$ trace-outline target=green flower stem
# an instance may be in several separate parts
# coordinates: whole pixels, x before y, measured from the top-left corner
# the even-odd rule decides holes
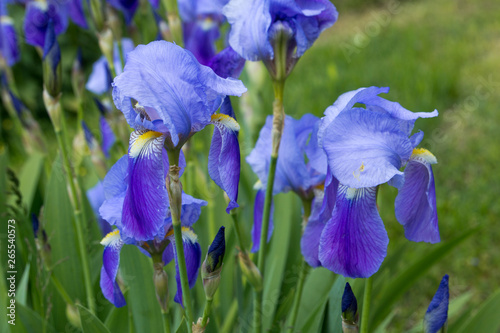
[[[371,298],[373,279],[374,278],[370,277],[366,279],[365,284],[365,288],[363,301],[363,305],[361,323],[361,328],[360,332],[363,333],[368,333],[369,331],[369,317]]]
[[[164,324],[164,333],[169,333],[171,332],[170,325],[169,314],[167,313],[161,313],[163,314]]]
[[[238,303],[236,299],[233,299],[233,300],[230,307],[228,311],[224,316],[225,320],[220,331],[222,333],[228,333],[233,332],[233,326],[237,318],[238,312]]]
[[[264,206],[259,249],[257,266],[263,278],[265,278],[264,272],[265,268],[265,262],[267,250],[267,238],[270,218],[273,189],[277,163],[279,148],[284,125],[285,115],[283,105],[284,80],[274,81],[273,84],[275,99],[273,103],[273,125],[271,134],[272,140],[272,146],[269,170],[268,175]],[[254,306],[254,331],[258,333],[262,331],[262,296],[263,290],[255,291]]]
[[[174,231],[175,243],[177,259],[182,290],[183,300],[188,328],[188,332],[192,332],[192,327],[191,327],[194,317],[191,302],[190,290],[188,281],[185,257],[183,245],[181,221],[180,216],[182,204],[182,186],[179,177],[179,173],[180,169],[179,164],[179,160],[180,150],[167,150],[170,165],[168,177],[166,183],[169,196],[171,214],[172,218],[172,223]]]
[[[306,278],[309,272],[309,265],[302,259],[301,269],[299,275],[299,277],[294,297],[293,308],[292,306],[292,311],[289,322],[287,332],[294,333],[294,328],[296,321],[300,305],[301,299],[302,294]]]
[[[87,301],[90,312],[94,313],[95,309],[95,302],[90,272],[90,268],[87,250],[85,246],[83,226],[84,222],[80,200],[80,196],[79,185],[71,167],[66,145],[65,131],[63,130],[65,127],[64,114],[58,98],[53,98],[44,90],[44,101],[54,127],[55,132],[58,144],[61,151],[65,172],[67,176],[70,187],[70,197],[74,212],[74,225],[77,236],[77,244],[82,265]]]
[[[53,272],[50,272],[50,278],[52,283],[60,295],[64,300],[66,303],[73,307],[75,306],[74,302],[66,291],[64,287],[56,277]]]
[[[238,244],[242,252],[246,252],[246,249],[242,232],[238,217],[237,210],[238,209],[233,209],[230,213],[231,216],[233,221],[235,233],[236,235]]]
[[[300,306],[301,298],[306,278],[309,272],[309,266],[302,257],[301,267],[298,280],[297,285],[295,290],[294,299],[292,310],[289,322],[287,332],[293,332],[297,317],[299,308]],[[303,221],[303,231],[307,225],[310,214],[311,214],[312,200],[306,199],[302,200],[304,210]]]
[[[205,328],[208,323],[209,314],[210,314],[212,306],[213,299],[206,298],[206,303],[203,315],[201,325],[201,327]]]
[[[183,40],[183,34],[181,22],[179,15],[178,8],[177,0],[162,0],[163,3],[167,11],[167,18],[168,24],[173,42],[182,47],[184,47]]]

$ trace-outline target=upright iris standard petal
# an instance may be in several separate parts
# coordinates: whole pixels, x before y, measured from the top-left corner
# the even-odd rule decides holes
[[[234,208],[238,207],[237,201],[238,193],[238,187],[240,175],[240,154],[238,138],[238,133],[240,128],[238,123],[232,118],[224,114],[217,114],[212,116],[212,123],[215,125],[208,159],[208,172],[213,181],[226,192],[230,200],[226,212],[228,213]]]
[[[254,223],[251,231],[253,244],[252,247],[251,252],[257,252],[260,247],[260,243],[262,223],[263,212],[264,208],[265,196],[265,189],[261,189],[257,191],[254,203]],[[271,209],[269,221],[268,237],[267,239],[268,243],[273,233],[274,226],[273,221],[274,209],[274,205],[271,201]]]
[[[190,134],[200,130],[210,123],[212,114],[218,109],[226,95],[240,95],[247,90],[240,81],[232,79],[223,79],[216,75],[210,68],[200,65],[191,53],[174,44],[163,41],[155,41],[145,46],[141,45],[129,53],[124,72],[115,78],[113,85],[113,98],[116,105],[124,114],[131,127],[144,126],[150,128],[153,124],[170,138],[174,147],[181,145],[189,138]],[[137,101],[144,109],[144,113],[139,113],[132,107],[131,99]]]
[[[45,36],[49,20],[53,20],[55,34],[58,35],[62,33],[66,30],[68,23],[67,10],[65,5],[60,5],[55,1],[50,0],[47,2],[33,1],[28,3],[27,6],[24,22],[24,30],[26,42],[31,45],[41,47],[43,48],[45,44]]]
[[[331,26],[336,20],[338,15],[334,6],[328,0],[304,1],[297,2],[290,0],[285,1],[279,0],[260,0],[256,1],[232,0],[224,7],[223,12],[231,26],[229,38],[229,44],[244,58],[252,61],[273,59],[274,55],[272,41],[274,26],[287,26],[291,28],[291,34],[290,50],[296,48],[294,57],[300,57],[314,42],[322,31]]]
[[[300,193],[312,186],[314,182],[319,182],[311,176],[311,172],[306,165],[304,158],[305,147],[309,133],[311,133],[317,118],[311,115],[306,115],[300,120],[296,120],[289,116],[285,117],[285,124],[281,141],[274,185],[273,192],[275,194],[291,190]],[[266,123],[260,133],[255,147],[246,159],[263,184],[267,183],[268,172],[271,155],[271,144],[272,116],[267,116]]]
[[[442,279],[442,280],[428,308],[424,318],[424,333],[438,333],[443,327],[447,325],[448,314],[449,296],[449,285],[448,287],[449,278],[446,274]]]
[[[272,47],[268,39],[268,31],[272,22],[272,17],[270,11],[270,0],[258,0],[254,1],[238,0],[231,0],[223,9],[223,14],[227,17],[228,21],[231,25],[231,30],[229,36],[229,43],[232,48],[245,59],[252,61],[256,61],[264,59],[272,59],[274,55]]]
[[[119,231],[115,230],[107,235],[100,243],[105,246],[103,257],[103,265],[101,271],[100,284],[102,292],[106,299],[107,299],[117,307],[123,307],[126,303],[123,295],[116,280],[120,259],[119,255],[122,247],[124,244],[120,237]]]
[[[409,159],[413,148],[406,134],[400,131],[398,122],[388,115],[357,108],[338,115],[332,123],[327,128],[328,135],[323,138],[323,147],[327,155],[329,168],[334,176],[343,184],[353,188],[372,187],[386,182],[395,176],[402,176],[403,172],[399,170],[405,160]]]
[[[131,136],[129,149],[128,178],[127,180],[128,184],[127,192],[124,199],[122,220],[123,226],[121,230],[123,238],[131,237],[139,241],[147,241],[162,233],[164,221],[167,213],[168,205],[168,197],[165,182],[165,175],[163,161],[163,147],[164,137],[161,133],[150,131],[134,131]]]
[[[195,285],[201,263],[201,248],[197,240],[197,236],[191,228],[183,227],[182,230],[184,253],[186,261],[186,267],[189,286],[191,288]],[[175,250],[174,238],[173,234],[170,236],[171,242],[167,247],[163,255],[163,260],[166,265],[173,259],[175,259],[176,267],[176,274],[177,290],[174,301],[182,305],[182,289],[179,272],[177,257]]]
[[[404,226],[406,238],[412,241],[418,242],[422,241],[432,243],[436,243],[440,241],[436,203],[436,199],[434,179],[433,173],[431,165],[437,163],[436,158],[428,150],[422,149],[414,149],[411,157],[404,172],[404,185],[399,189],[395,204],[395,212],[397,220]]]
[[[325,117],[323,118],[318,131],[318,142],[321,147],[326,129],[341,112],[348,112],[357,103],[365,104],[366,109],[384,114],[388,114],[397,120],[400,126],[400,130],[409,136],[413,128],[414,123],[416,119],[434,117],[438,115],[437,109],[432,112],[412,112],[402,107],[399,103],[386,100],[378,95],[382,93],[389,93],[389,87],[373,87],[362,88],[342,94],[336,101],[336,102],[325,110]]]
[[[364,278],[373,275],[379,268],[386,255],[389,240],[385,228],[376,208],[376,187],[357,189],[341,185],[338,190],[335,207],[331,218],[327,223],[321,234],[319,252],[319,260],[324,267],[346,277],[357,278]]]

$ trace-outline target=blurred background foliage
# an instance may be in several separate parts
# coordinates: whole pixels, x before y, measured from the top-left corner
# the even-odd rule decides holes
[[[285,111],[296,118],[307,112],[318,116],[344,92],[371,85],[392,87],[387,99],[397,101],[413,112],[439,110],[440,116],[431,120],[417,121],[415,128],[425,131],[423,146],[432,151],[440,163],[434,167],[442,244],[409,243],[395,218],[393,204],[397,191],[389,186],[382,187],[379,203],[390,240],[387,258],[374,280],[372,321],[382,333],[418,330],[427,306],[443,274],[450,274],[450,332],[466,331],[478,310],[500,286],[500,226],[500,178],[498,174],[500,133],[500,2],[495,0],[467,1],[463,0],[419,1],[379,0],[374,1],[343,0],[334,2],[340,14],[338,22],[323,34],[299,62],[286,84]],[[68,219],[72,218],[60,170],[49,168],[57,153],[53,131],[41,99],[42,75],[40,59],[34,48],[21,42],[22,60],[13,70],[20,96],[39,122],[50,148],[48,158],[28,156],[21,149],[20,140],[13,135],[13,123],[1,104],[0,144],[1,172],[0,189],[15,188],[13,178],[19,179],[23,203],[18,216],[23,227],[18,228],[19,282],[23,271],[28,271],[24,307],[18,313],[27,332],[31,326],[38,331],[36,317],[30,312],[44,313],[48,310],[37,308],[38,287],[47,281],[37,281],[37,261],[29,255],[34,243],[29,234],[29,214],[38,213],[44,205],[46,226],[53,244],[54,262],[62,260],[56,273],[73,296],[83,301],[82,286],[78,284],[78,264],[67,259],[78,257],[67,243],[73,236]],[[195,227],[204,253],[220,224],[228,227],[228,251],[222,279],[209,329],[230,332],[231,320],[237,323],[238,331],[246,331],[251,322],[251,293],[236,294],[240,273],[233,259],[235,241],[230,218],[223,210],[224,200],[220,190],[209,179],[206,173],[208,142],[211,132],[206,130],[193,138],[191,145],[194,153],[183,180],[187,192],[210,202]],[[300,259],[299,237],[301,216],[298,199],[291,194],[277,196],[275,228],[268,264],[264,300],[270,300],[270,312],[264,319],[265,325],[279,331],[292,298],[287,296],[296,281]],[[113,331],[124,331],[134,327],[136,332],[156,330],[155,320],[161,317],[150,281],[152,274],[148,259],[132,249],[125,249],[122,254],[124,279],[128,285],[128,307],[114,309],[100,296],[98,317]],[[320,267],[309,276],[298,321],[305,331],[327,331],[333,320],[343,279],[334,279],[334,274]],[[239,102],[234,98],[238,119],[243,125],[241,136],[242,157],[249,154],[267,114],[271,114],[272,90],[265,70],[257,64],[248,64],[241,80],[247,82],[263,82]],[[65,79],[63,100],[70,133],[76,133],[76,108],[69,79],[73,60],[79,45],[82,49],[85,73],[89,74],[93,63],[101,55],[94,35],[71,24],[67,32],[59,37]],[[239,201],[242,207],[239,216],[249,238],[252,221],[253,184],[257,178],[243,162]],[[86,205],[87,230],[97,292],[102,250],[91,209]],[[50,296],[50,325],[58,331],[72,329],[65,316],[65,305],[56,292],[50,288],[43,291]],[[98,112],[88,91],[84,102],[85,120],[96,135]],[[88,158],[79,171],[85,190],[95,185],[97,179]],[[197,282],[194,293],[195,308],[201,311],[204,298],[202,284]],[[19,7],[11,7],[18,33],[22,31],[23,10]],[[355,280],[352,286],[360,304],[364,283]],[[9,198],[0,193],[2,202],[16,202],[12,190]],[[15,176],[6,176],[6,165],[14,171]],[[180,322],[180,311],[173,311],[176,322]],[[173,265],[167,268],[173,274]]]

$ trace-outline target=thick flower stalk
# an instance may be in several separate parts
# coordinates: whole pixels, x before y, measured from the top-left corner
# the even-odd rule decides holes
[[[176,248],[176,256],[178,264],[187,319],[190,324],[193,318],[189,294],[187,273],[181,233],[182,209],[185,199],[181,197],[182,189],[180,178],[183,159],[180,153],[182,147],[190,137],[210,124],[216,125],[209,154],[209,175],[226,192],[230,199],[227,211],[237,207],[237,201],[239,174],[239,147],[237,137],[239,126],[233,118],[224,114],[215,114],[226,95],[240,95],[246,90],[240,81],[230,78],[224,79],[215,74],[213,70],[200,64],[191,53],[169,42],[161,41],[139,46],[129,53],[123,73],[116,77],[113,83],[113,97],[115,104],[123,113],[130,126],[136,129],[130,137],[127,171],[129,185],[119,206],[123,214],[118,226],[123,239],[132,238],[138,241],[146,241],[164,234],[164,219],[169,210],[171,215]],[[168,169],[164,169],[166,165],[163,160],[167,155],[170,162]]]

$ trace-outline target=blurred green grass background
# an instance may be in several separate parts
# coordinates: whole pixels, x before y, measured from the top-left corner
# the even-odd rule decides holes
[[[296,118],[308,112],[318,116],[344,92],[366,86],[387,86],[391,88],[388,99],[397,101],[411,111],[431,111],[438,108],[440,115],[436,118],[417,121],[415,128],[426,132],[422,145],[434,153],[439,163],[434,168],[441,236],[443,241],[450,240],[472,226],[483,226],[480,231],[457,248],[412,287],[396,305],[394,316],[387,328],[389,332],[406,331],[420,322],[442,276],[449,273],[451,298],[471,291],[470,306],[477,307],[495,290],[500,287],[500,229],[497,225],[500,214],[500,177],[496,172],[500,157],[500,19],[500,1],[484,0],[478,2],[445,0],[439,1],[368,1],[334,1],[340,14],[338,22],[324,33],[298,63],[286,86],[285,111]],[[29,45],[23,45],[23,66],[13,69],[18,81],[21,98],[33,111],[37,119],[42,119],[42,125],[51,142],[52,130],[41,101],[41,71],[37,54]],[[381,190],[381,213],[389,234],[389,257],[404,248],[399,264],[400,269],[433,249],[434,245],[406,242],[402,228],[395,219],[393,204],[397,191],[387,186]],[[87,74],[99,54],[96,42],[88,32],[82,33],[72,26],[68,34],[60,37],[62,49],[73,49],[63,54],[63,65],[68,78],[76,44],[83,43]],[[255,108],[244,116],[255,122],[248,132],[250,139],[242,143],[243,157],[248,154],[272,102],[272,90],[268,81],[262,89],[260,108]],[[244,162],[241,199],[247,232],[251,229],[251,207],[244,203],[252,200],[250,187],[255,178]],[[8,118],[2,107],[2,140],[10,146],[9,152],[15,153],[16,140],[12,139]],[[89,97],[86,104],[86,120],[95,122],[97,112]],[[203,220],[217,220],[215,224],[230,223],[229,217],[207,216],[206,210],[202,215]],[[205,145],[202,135],[194,137],[194,145]],[[68,106],[69,120],[74,122],[76,116]],[[202,197],[206,192],[197,187],[195,193]],[[208,247],[208,236],[204,236],[202,248]],[[197,222],[201,234],[208,227]],[[65,97],[67,105],[72,105],[69,92]],[[206,232],[212,237],[217,229]],[[10,162],[16,165],[16,159],[13,155]],[[219,190],[218,203],[223,204]],[[65,90],[71,89],[67,79]],[[242,80],[249,79],[247,71]],[[54,156],[56,147],[51,149]]]

